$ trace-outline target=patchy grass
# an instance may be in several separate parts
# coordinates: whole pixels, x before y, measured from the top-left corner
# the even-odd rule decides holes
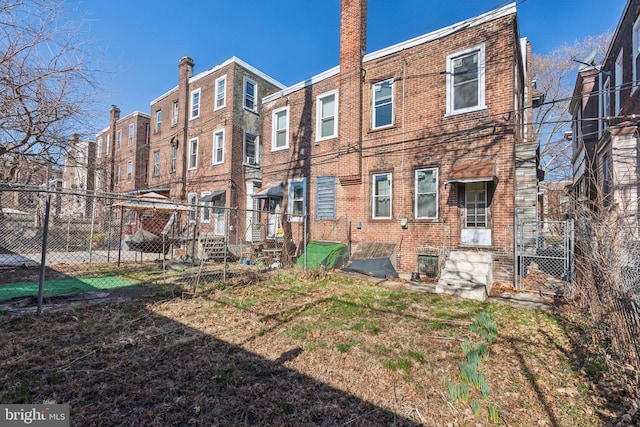
[[[493,303],[483,303],[378,286],[371,283],[329,274],[282,272],[255,283],[236,287],[206,284],[196,299],[145,299],[42,316],[0,317],[0,403],[41,403],[48,400],[71,404],[71,425],[295,425],[349,425],[360,426],[415,425],[482,425],[498,420],[505,425],[599,426],[618,419],[617,407],[598,393],[588,376],[602,374],[604,365],[594,358],[581,375],[581,361],[571,344],[560,316]],[[482,381],[487,387],[486,400],[469,399],[465,387],[445,380],[459,374],[459,365],[466,362],[464,343],[471,338],[470,325],[480,312],[490,313],[499,331],[482,362]],[[480,358],[485,356],[485,348],[476,348]]]

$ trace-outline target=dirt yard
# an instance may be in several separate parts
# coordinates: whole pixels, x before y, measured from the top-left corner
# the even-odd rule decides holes
[[[3,316],[0,321],[0,403],[70,403],[73,426],[99,425],[334,426],[461,426],[465,425],[568,426],[638,425],[638,402],[619,384],[599,358],[574,344],[583,340],[570,306],[557,306],[555,314],[494,303],[482,303],[405,290],[402,286],[386,287],[337,275],[299,272],[249,278],[221,287],[200,289],[195,297],[183,298],[179,292],[136,293],[131,300],[93,306],[72,308],[42,315]],[[478,365],[475,380],[466,380],[459,366],[469,360],[468,349],[485,342],[487,354]],[[469,326],[483,313],[490,313],[497,326],[497,340],[488,343]],[[465,386],[468,394],[452,392]]]

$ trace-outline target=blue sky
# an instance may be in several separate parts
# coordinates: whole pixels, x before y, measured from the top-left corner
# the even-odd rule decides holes
[[[111,104],[119,105],[123,116],[137,110],[148,113],[150,101],[177,85],[177,63],[185,55],[194,58],[196,73],[206,70],[233,56],[238,57],[286,85],[291,85],[337,65],[339,58],[339,0],[66,0],[68,7],[84,17],[83,28],[92,51],[102,58],[108,72],[101,77],[106,91],[103,112],[99,112],[96,125],[100,128],[108,126],[108,109]],[[571,44],[577,39],[615,29],[627,0],[518,0],[517,7],[521,36],[528,38],[532,43],[534,53],[546,53],[566,42]],[[368,0],[367,52],[371,52],[466,19],[510,3],[502,0]]]

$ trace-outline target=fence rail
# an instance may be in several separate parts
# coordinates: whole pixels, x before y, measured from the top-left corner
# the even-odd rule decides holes
[[[144,284],[167,285],[191,294],[209,285],[223,286],[232,280],[243,280],[267,269],[292,265],[300,255],[306,243],[306,218],[292,225],[284,221],[281,214],[266,211],[231,208],[205,203],[190,205],[159,197],[150,198],[69,191],[22,186],[0,188],[0,302],[18,298],[33,298],[36,290],[40,312],[44,296],[92,290],[96,291]]]

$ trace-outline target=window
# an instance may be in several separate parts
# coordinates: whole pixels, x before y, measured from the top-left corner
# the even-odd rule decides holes
[[[316,106],[316,140],[323,140],[335,137],[337,136],[337,120],[338,94],[336,90],[332,92],[318,96]]]
[[[373,187],[372,200],[373,204],[372,209],[374,219],[390,219],[392,213],[391,206],[392,196],[391,192],[392,186],[392,173],[386,173],[384,174],[379,174],[373,175]]]
[[[226,75],[219,78],[215,80],[215,106],[214,110],[220,109],[226,107]]]
[[[289,222],[300,222],[304,220],[306,201],[306,178],[296,178],[292,179],[289,179],[288,186],[288,206]]]
[[[465,196],[466,218],[465,224],[466,228],[482,228],[487,227],[487,198],[486,183],[482,182],[477,182],[473,183],[467,183],[465,186]]]
[[[200,95],[201,89],[197,89],[191,92],[191,102],[190,115],[190,119],[194,119],[199,117],[200,113]]]
[[[289,120],[289,106],[273,111],[273,120],[272,127],[273,131],[272,136],[272,151],[288,148]]]
[[[257,84],[253,81],[245,76],[243,80],[244,92],[244,108],[248,109],[252,111],[256,111]]]
[[[609,155],[608,153],[603,155],[602,160],[602,188],[603,206],[609,206],[611,202],[611,164]]]
[[[171,168],[171,172],[175,172],[177,168],[177,159],[178,149],[177,145],[173,145],[172,149]]]
[[[207,196],[211,195],[211,191],[207,191],[202,193],[201,194],[201,222],[205,223],[209,223],[211,218],[211,200],[207,198],[205,200],[205,196]]]
[[[373,86],[373,129],[391,125],[393,124],[393,79],[389,79],[375,84]]]
[[[105,155],[109,155],[110,141],[110,134],[107,134],[106,145]]]
[[[97,141],[97,150],[96,148],[97,153],[96,154],[97,158],[101,158],[102,157],[102,153],[103,139],[101,136]]]
[[[248,165],[255,166],[259,166],[259,149],[258,136],[245,131],[244,138],[244,163]]]
[[[319,176],[316,181],[316,219],[321,220],[329,220],[336,219],[336,176]]]
[[[603,87],[603,130],[607,129],[609,124],[607,117],[609,117],[611,104],[610,97],[610,80],[608,77]]]
[[[190,222],[194,222],[196,221],[197,209],[197,193],[189,193],[187,197],[189,207],[188,220]]]
[[[438,219],[438,169],[434,168],[424,169],[416,170],[415,175],[415,217],[421,219]]]
[[[213,155],[212,164],[222,164],[224,161],[224,129],[213,133]]]
[[[172,126],[174,126],[177,124],[179,116],[179,103],[180,102],[176,101],[174,103],[173,101],[172,114]]]
[[[121,148],[122,136],[122,131],[120,128],[117,132],[117,141],[116,145],[117,149],[119,149]]]
[[[134,136],[134,132],[135,128],[134,124],[130,124],[129,127],[128,140],[128,144],[131,145],[133,144]]]
[[[452,55],[447,56],[447,114],[455,114],[485,108],[484,78],[485,56],[485,45],[481,45]]]
[[[622,106],[621,103],[621,90],[623,82],[623,51],[622,48],[616,60],[615,65],[615,114],[618,114],[620,111]]]
[[[198,138],[194,138],[190,140],[189,141],[189,159],[188,170],[193,170],[197,168],[198,162]]]
[[[120,183],[121,170],[120,165],[118,165],[116,166],[115,177],[115,183],[118,184]]]
[[[633,28],[633,41],[632,51],[633,59],[632,57],[633,65],[632,63],[633,71],[633,86],[634,90],[638,85],[640,80],[640,16],[636,21]]]
[[[154,176],[159,176],[160,174],[160,151],[155,151],[154,154]]]
[[[130,160],[127,164],[127,180],[129,180],[130,181],[132,177],[132,163]]]
[[[95,177],[96,186],[94,187],[97,189],[101,189],[101,172],[96,172]]]
[[[161,110],[157,110],[156,113],[156,121],[155,132],[158,133],[161,131],[162,116],[162,112]]]

